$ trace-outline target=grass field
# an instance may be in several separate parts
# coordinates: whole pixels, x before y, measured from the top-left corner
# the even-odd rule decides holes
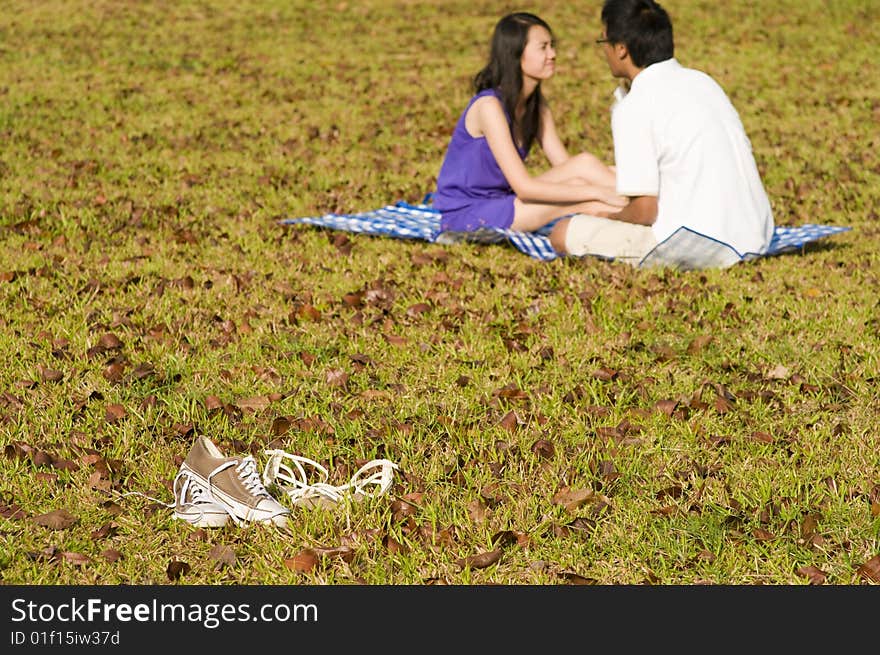
[[[6,584],[603,584],[864,585],[880,583],[880,154],[880,83],[876,47],[880,8],[874,0],[669,0],[679,61],[712,74],[731,96],[748,131],[779,224],[830,223],[854,228],[794,253],[709,272],[643,271],[594,259],[532,260],[509,246],[437,245],[278,225],[280,218],[369,210],[400,200],[418,202],[434,186],[448,136],[470,93],[469,80],[483,62],[493,24],[506,11],[528,8],[549,21],[559,39],[558,74],[544,88],[567,146],[612,160],[609,109],[614,83],[596,47],[600,3],[370,0],[356,2],[10,1],[0,16],[0,541],[0,576]],[[208,435],[226,454],[263,457],[264,448],[277,447],[324,463],[338,484],[368,459],[385,457],[400,465],[391,494],[325,509],[293,508],[290,531],[258,526],[198,530],[172,517],[172,510],[128,491],[172,502],[171,481],[197,435]]]

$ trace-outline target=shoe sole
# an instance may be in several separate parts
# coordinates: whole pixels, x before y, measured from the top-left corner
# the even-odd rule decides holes
[[[203,528],[217,528],[225,526],[229,519],[229,515],[224,511],[186,511],[176,510],[174,513],[174,518],[180,519],[196,527]]]

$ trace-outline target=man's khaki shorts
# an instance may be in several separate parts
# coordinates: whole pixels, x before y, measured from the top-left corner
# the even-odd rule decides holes
[[[621,221],[581,214],[576,214],[570,218],[565,239],[565,246],[568,253],[575,256],[593,255],[625,261],[636,266],[643,257],[657,245],[652,228],[648,226],[638,225]]]

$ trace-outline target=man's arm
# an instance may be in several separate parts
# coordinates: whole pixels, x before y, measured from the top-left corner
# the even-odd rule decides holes
[[[658,204],[656,196],[645,195],[639,196],[631,197],[629,203],[619,211],[614,213],[605,213],[604,216],[610,219],[636,224],[648,226],[653,225],[656,220],[658,212]]]

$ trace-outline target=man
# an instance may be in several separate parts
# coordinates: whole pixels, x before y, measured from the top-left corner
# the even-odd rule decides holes
[[[561,219],[549,235],[557,252],[579,256],[587,254],[612,257],[636,264],[655,246],[683,226],[733,247],[740,255],[765,252],[774,231],[772,211],[752,153],[751,146],[737,112],[720,86],[707,74],[681,66],[674,56],[672,23],[666,11],[653,0],[606,0],[602,10],[603,36],[599,41],[612,75],[627,82],[615,91],[616,102],[611,111],[618,194],[631,198],[629,204],[619,211],[599,217],[582,215]]]

